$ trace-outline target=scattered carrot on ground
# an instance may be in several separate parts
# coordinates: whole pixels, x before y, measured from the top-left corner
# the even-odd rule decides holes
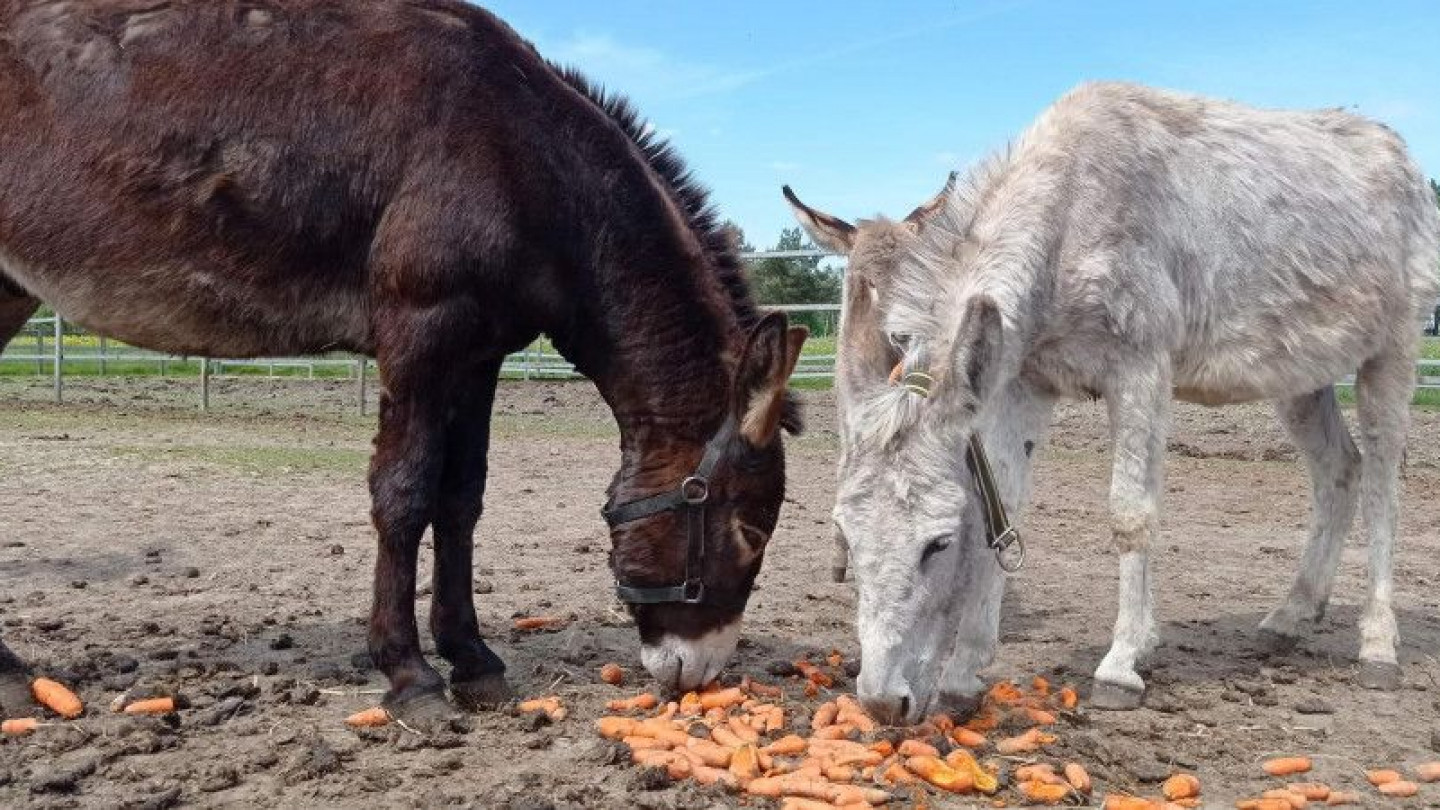
[[[551,721],[558,722],[563,721],[569,713],[556,695],[522,701],[518,706],[519,711],[526,713],[543,712]]]
[[[1428,783],[1440,781],[1440,760],[1420,764],[1414,768],[1418,780],[1422,782]]]
[[[558,629],[566,625],[569,621],[563,617],[547,616],[527,616],[514,619],[513,624],[516,630],[525,631],[547,630]]]
[[[1268,760],[1261,765],[1265,773],[1274,776],[1285,776],[1309,772],[1312,767],[1311,759],[1304,757],[1283,757]]]
[[[1327,785],[1319,783],[1292,783],[1286,786],[1290,791],[1303,796],[1309,801],[1323,801],[1327,799],[1331,793],[1331,789]]]
[[[175,711],[176,707],[175,700],[170,697],[159,697],[134,701],[125,706],[123,710],[124,714],[139,715],[159,715],[168,714]]]
[[[5,719],[0,725],[0,733],[9,736],[22,736],[31,733],[37,729],[40,725],[37,718],[29,717]]]
[[[1362,802],[1358,793],[1353,792],[1335,791],[1331,791],[1324,801],[1327,806],[1335,806],[1358,805]]]
[[[1201,792],[1200,782],[1196,777],[1190,774],[1180,773],[1172,776],[1162,784],[1162,794],[1168,801],[1198,797]]]
[[[349,716],[345,721],[347,725],[357,728],[376,727],[387,725],[391,719],[389,713],[385,708],[379,706],[357,712]]]
[[[1418,792],[1418,786],[1413,782],[1401,779],[1384,783],[1378,786],[1379,792],[1390,797],[1408,797],[1415,796]]]
[[[34,679],[31,685],[33,695],[37,702],[64,718],[73,719],[80,716],[84,712],[83,704],[77,695],[69,689],[56,681],[43,677]]]
[[[612,700],[607,703],[607,710],[614,712],[633,711],[647,711],[656,707],[660,703],[655,695],[650,693],[642,693],[631,698]]]
[[[1077,763],[1069,762],[1064,765],[1064,775],[1069,784],[1079,793],[1087,795],[1092,791],[1092,781],[1086,769]]]
[[[623,685],[625,678],[624,670],[617,664],[612,662],[603,665],[599,671],[599,676],[602,682],[610,685],[617,686]]]

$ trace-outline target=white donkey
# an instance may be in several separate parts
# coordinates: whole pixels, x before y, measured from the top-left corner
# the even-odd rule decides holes
[[[1324,611],[1358,496],[1369,539],[1369,592],[1361,621],[1360,682],[1370,688],[1395,688],[1400,680],[1391,578],[1401,464],[1417,350],[1419,314],[1440,292],[1440,213],[1423,177],[1392,130],[1344,111],[1280,112],[1123,84],[1091,84],[1078,87],[1046,111],[1013,145],[902,222],[869,221],[857,228],[787,197],[815,242],[849,254],[837,382],[843,436],[835,520],[848,545],[858,587],[862,701],[880,717],[911,722],[939,708],[963,708],[983,689],[977,674],[995,655],[1004,575],[993,543],[1005,516],[982,496],[987,482],[1012,513],[1025,504],[1032,461],[1059,397],[1102,397],[1107,401],[1114,454],[1110,506],[1114,546],[1120,557],[1119,609],[1111,648],[1095,672],[1094,706],[1135,708],[1145,687],[1135,665],[1157,642],[1148,549],[1157,535],[1171,397],[1212,405],[1270,398],[1305,459],[1314,485],[1313,527],[1291,592],[1260,626],[1268,642],[1289,646]],[[1361,453],[1356,450],[1337,404],[1333,383],[1355,371]],[[968,448],[973,434],[989,450],[994,472]]]

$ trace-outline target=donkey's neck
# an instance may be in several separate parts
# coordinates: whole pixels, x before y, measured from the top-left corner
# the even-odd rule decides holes
[[[1034,457],[1045,443],[1055,400],[1017,377],[1001,387],[995,400],[984,409],[975,428],[985,447],[1002,501],[1013,518],[1020,516],[1029,500]]]

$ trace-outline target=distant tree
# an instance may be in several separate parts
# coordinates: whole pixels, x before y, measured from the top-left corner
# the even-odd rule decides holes
[[[822,264],[822,257],[768,258],[749,263],[748,274],[752,292],[757,302],[766,305],[819,304],[833,304],[838,302],[841,294],[841,280],[839,272]],[[801,229],[797,227],[784,229],[772,251],[814,250],[815,246],[806,239]],[[828,313],[792,313],[791,322],[809,326],[813,332],[827,332],[833,329],[833,316]],[[741,235],[739,243],[745,251],[753,250]]]

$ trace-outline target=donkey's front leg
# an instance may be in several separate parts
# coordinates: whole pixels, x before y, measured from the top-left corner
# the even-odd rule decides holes
[[[459,393],[446,434],[445,460],[433,529],[435,546],[433,590],[429,622],[438,653],[452,664],[451,686],[456,702],[471,708],[507,700],[510,693],[504,678],[506,666],[481,638],[473,598],[473,534],[483,510],[491,413],[502,357],[480,363],[478,368],[457,368]]]
[[[1163,471],[1171,390],[1168,362],[1156,361],[1143,371],[1119,381],[1106,391],[1114,453],[1110,502],[1113,542],[1119,557],[1119,608],[1111,647],[1095,673],[1091,705],[1103,709],[1134,709],[1140,705],[1146,684],[1135,669],[1139,660],[1153,649],[1159,639],[1153,615],[1153,593],[1148,550],[1158,533],[1159,504],[1163,486]]]

